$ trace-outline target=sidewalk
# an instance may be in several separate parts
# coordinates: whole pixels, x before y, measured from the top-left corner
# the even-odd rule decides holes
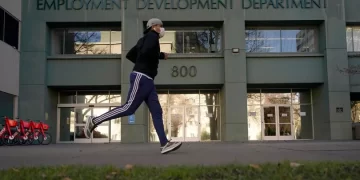
[[[234,163],[253,163],[276,162],[285,160],[296,161],[321,161],[325,160],[348,161],[360,161],[360,141],[348,141],[344,142],[328,141],[298,141],[296,142],[262,142],[240,143],[226,143],[222,142],[202,143],[184,143],[182,147],[178,151],[161,156],[158,144],[62,144],[57,144],[45,146],[16,146],[10,147],[4,146],[0,146],[1,169],[14,167],[25,166],[62,165],[76,164],[91,165],[114,165],[119,167],[123,167],[127,164],[140,165],[167,166],[165,165],[216,165]]]

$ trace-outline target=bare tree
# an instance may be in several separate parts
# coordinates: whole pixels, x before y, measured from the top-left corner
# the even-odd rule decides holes
[[[110,42],[107,43],[109,44],[97,44],[92,41],[97,38],[98,38],[100,32],[102,31],[88,32],[75,31],[74,33],[67,33],[67,37],[65,41],[67,49],[66,48],[67,53],[74,54],[107,54],[110,48]]]

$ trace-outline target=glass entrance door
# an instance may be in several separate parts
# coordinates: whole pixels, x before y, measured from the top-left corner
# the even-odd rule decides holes
[[[263,140],[293,140],[294,138],[293,128],[292,111],[291,106],[285,105],[268,105],[262,107],[262,130]]]
[[[178,106],[174,107],[170,107],[169,110],[169,124],[170,128],[167,128],[170,130],[169,133],[170,138],[174,141],[200,141],[200,132],[199,134],[200,129],[199,112],[200,112],[199,107],[200,106]]]
[[[278,108],[278,124],[279,132],[278,136],[279,140],[293,140],[294,138],[294,130],[292,116],[292,110],[290,106],[283,106],[279,105]]]
[[[171,127],[168,127],[169,131],[169,135],[172,140],[175,141],[184,141],[184,107],[170,107],[169,110],[169,124],[167,124]]]
[[[75,126],[74,133],[74,143],[91,143],[91,139],[87,139],[84,133],[84,130],[87,118],[92,115],[92,112],[90,107],[86,107],[82,108],[75,108],[75,123],[74,128]]]
[[[185,128],[185,137],[184,141],[200,141],[200,134],[199,136],[200,129],[199,112],[200,112],[199,107],[200,106],[187,106],[189,107],[185,107],[185,124],[184,122]]]
[[[87,119],[90,116],[98,116],[108,111],[109,111],[109,107],[85,107],[83,108],[75,108],[75,123],[74,142],[77,143],[104,143],[109,142],[109,129],[110,129],[109,125],[109,121],[105,122],[100,125],[93,131],[92,136],[89,140],[85,137],[84,130]]]
[[[106,121],[101,124],[96,128],[94,130],[92,134],[92,142],[95,143],[109,143],[109,130],[110,132],[109,125],[109,121]],[[111,109],[108,107],[94,107],[90,110],[92,111],[92,116],[99,116],[104,113],[108,112]]]

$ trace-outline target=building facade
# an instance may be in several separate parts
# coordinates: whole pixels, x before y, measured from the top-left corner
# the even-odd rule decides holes
[[[20,46],[20,35],[21,13],[21,0],[14,0],[12,1],[1,1],[0,4],[0,116],[3,116],[7,116],[12,117],[17,116],[18,101],[19,91],[19,80]],[[2,124],[3,120],[2,117],[1,117],[0,121]]]
[[[141,105],[134,115],[113,120],[103,124],[96,129],[91,139],[85,139],[82,132],[87,115],[99,115],[125,102],[129,87],[129,75],[132,70],[133,64],[125,58],[126,54],[142,35],[147,20],[154,17],[162,19],[167,34],[160,40],[161,50],[170,54],[168,60],[161,60],[159,67],[159,73],[155,80],[163,112],[165,129],[169,138],[184,141],[321,140],[352,140],[352,124],[359,121],[360,65],[360,15],[357,8],[360,4],[359,0],[292,0],[280,1],[264,0],[70,0],[23,0],[22,10],[19,117],[44,121],[52,126],[51,131],[56,143],[88,143],[121,142],[125,143],[154,142],[158,141],[146,104]]]

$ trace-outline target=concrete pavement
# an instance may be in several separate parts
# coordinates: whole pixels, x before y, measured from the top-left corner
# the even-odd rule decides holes
[[[296,161],[320,161],[325,160],[348,161],[360,161],[360,141],[349,141],[343,142],[330,141],[326,142],[314,141],[294,141],[290,142],[267,142],[233,143],[215,142],[205,143],[185,143],[178,151],[161,156],[158,144],[122,144],[118,143],[114,144],[56,144],[45,146],[16,146],[10,147],[4,146],[0,146],[0,157],[1,161],[0,166],[1,169],[14,167],[29,166],[56,165],[68,165],[72,164],[95,165],[114,165],[119,167],[123,167],[127,164],[140,165],[166,166],[169,165],[214,165],[234,163],[253,163],[276,162],[285,160]]]

